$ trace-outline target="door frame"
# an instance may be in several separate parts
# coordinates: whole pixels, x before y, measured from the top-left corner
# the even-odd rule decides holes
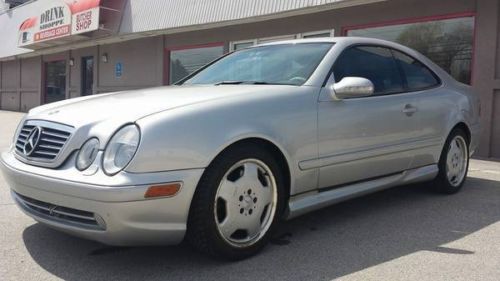
[[[42,58],[41,69],[42,73],[41,74],[42,78],[41,83],[42,88],[41,86],[40,104],[42,105],[46,104],[47,97],[46,88],[47,79],[46,68],[46,63],[61,61],[65,61],[65,73],[66,79],[65,84],[65,99],[69,98],[68,97],[68,60],[66,55],[62,54],[57,56],[52,56],[48,59],[46,59]]]
[[[83,71],[84,66],[83,61],[89,58],[92,58],[92,73],[91,77],[93,84],[94,82],[94,72],[96,64],[95,61],[95,56],[93,55],[90,55],[86,56],[82,56],[80,59],[80,96],[84,96],[83,94],[84,82],[84,69]],[[90,96],[94,94],[94,88],[92,84],[91,92]],[[86,78],[88,76],[86,75],[85,75]]]

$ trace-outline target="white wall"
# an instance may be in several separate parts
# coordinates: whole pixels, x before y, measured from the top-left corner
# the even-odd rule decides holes
[[[9,5],[5,3],[5,0],[0,0],[0,13],[8,9],[9,7]]]

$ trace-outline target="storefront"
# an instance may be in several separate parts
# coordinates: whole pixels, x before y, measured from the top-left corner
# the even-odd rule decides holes
[[[482,119],[484,129],[478,156],[500,158],[500,43],[499,28],[500,0],[441,1],[419,0],[317,0],[299,1],[291,0],[245,1],[231,0],[203,1],[76,0],[39,0],[31,2],[0,15],[0,33],[6,38],[4,46],[0,45],[0,107],[5,110],[26,111],[41,104],[79,96],[171,84],[225,53],[257,44],[286,39],[337,36],[366,36],[395,41],[416,49],[430,58],[458,80],[472,86],[482,100]]]

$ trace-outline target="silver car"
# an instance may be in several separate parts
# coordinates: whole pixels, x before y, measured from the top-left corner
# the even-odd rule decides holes
[[[471,93],[470,87],[457,82],[431,61],[415,51],[395,43],[365,38],[321,38],[278,42],[248,48],[225,55],[172,86],[83,97],[41,106],[30,111],[18,127],[10,150],[1,155],[1,166],[15,201],[25,213],[41,223],[74,235],[114,245],[173,244],[185,239],[202,252],[228,259],[241,259],[254,254],[265,246],[278,222],[345,200],[398,185],[427,181],[439,192],[449,194],[459,191],[466,178],[469,160],[478,143],[480,107],[477,96]]]

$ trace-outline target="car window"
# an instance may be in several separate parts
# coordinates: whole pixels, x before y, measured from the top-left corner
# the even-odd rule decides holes
[[[406,79],[408,90],[413,91],[432,87],[437,86],[439,82],[435,75],[425,65],[413,58],[398,51],[393,50],[394,56],[396,60],[400,65],[404,75]]]
[[[346,77],[362,77],[370,80],[374,85],[374,95],[382,95],[401,92],[404,90],[401,74],[394,59],[390,50],[386,48],[374,46],[360,46],[347,49],[341,54],[335,63],[333,71],[336,83]]]
[[[300,44],[285,44],[271,45],[256,47],[240,50],[226,56],[196,73],[183,82],[185,84],[214,84],[224,82],[253,82],[267,84],[301,85],[306,82],[315,70],[326,54],[332,47],[334,43],[302,43]]]

